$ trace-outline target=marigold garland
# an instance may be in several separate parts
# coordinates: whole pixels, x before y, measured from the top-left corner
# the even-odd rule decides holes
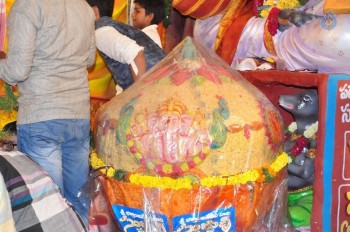
[[[152,188],[169,189],[177,190],[182,189],[192,189],[192,183],[191,179],[187,178],[183,178],[173,179],[169,177],[161,177],[145,175],[136,174],[132,174],[130,177],[130,182],[136,184],[136,185],[140,185],[144,187]]]
[[[283,152],[276,159],[270,166],[263,167],[259,169],[250,170],[246,172],[231,176],[225,177],[214,176],[202,178],[198,183],[194,183],[191,179],[186,177],[175,179],[168,177],[162,177],[145,175],[137,174],[131,174],[129,177],[129,181],[134,184],[149,188],[174,189],[172,190],[187,189],[191,189],[198,184],[203,187],[229,186],[234,185],[245,184],[249,182],[256,182],[263,183],[268,182],[282,169],[288,164],[289,159],[287,154]],[[99,159],[95,151],[90,154],[90,162],[93,169],[105,166],[102,160]],[[114,178],[116,170],[113,168],[109,168],[107,172],[107,177]],[[104,169],[102,172],[106,174]]]
[[[104,162],[100,159],[95,151],[92,151],[90,155],[90,163],[92,168],[94,169],[98,169],[98,168],[106,166]],[[106,169],[102,169],[101,172],[111,178],[114,177],[115,173],[115,169],[113,168],[108,168],[106,174]]]

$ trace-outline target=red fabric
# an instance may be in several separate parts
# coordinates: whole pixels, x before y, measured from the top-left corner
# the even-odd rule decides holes
[[[193,10],[190,12],[188,12],[188,15],[194,18],[203,18],[204,16],[208,17],[219,13],[223,11],[229,5],[230,1],[231,0],[224,0],[221,4],[216,11],[211,13],[220,2],[219,0],[204,0],[197,9]],[[195,5],[198,1],[192,0],[183,0],[175,4],[173,2],[173,7],[179,11],[183,15]],[[212,13],[209,15],[207,14]]]

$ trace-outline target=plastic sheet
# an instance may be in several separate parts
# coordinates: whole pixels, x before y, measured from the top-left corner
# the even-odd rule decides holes
[[[252,183],[244,185],[219,187],[211,188],[205,187],[189,190],[185,189],[179,190],[164,190],[160,188],[144,188],[131,183],[119,182],[109,178],[105,179],[102,185],[106,192],[113,212],[119,224],[123,231],[139,231],[241,231],[293,231],[287,212],[286,197],[286,182],[284,172],[273,183],[263,184],[256,184]]]
[[[92,167],[96,163],[113,164],[114,170],[102,182],[109,206],[123,231],[172,231],[289,231],[291,227],[287,217],[286,199],[287,187],[285,167],[288,161],[288,156],[282,152],[284,136],[283,123],[280,114],[263,94],[234,71],[212,52],[197,42],[188,37],[155,67],[150,70],[134,85],[102,106],[97,112],[95,129],[96,147],[99,161],[92,161]]]
[[[102,183],[101,180],[105,178],[104,173],[111,167],[107,166],[104,166],[93,170],[89,173],[89,177],[86,183],[82,187],[79,192],[77,196],[82,203],[85,208],[88,219],[88,223],[87,227],[89,232],[107,232],[118,231],[111,214],[109,210],[109,201],[103,191],[101,187]]]

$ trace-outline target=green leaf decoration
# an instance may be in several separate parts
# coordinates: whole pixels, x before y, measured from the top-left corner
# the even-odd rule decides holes
[[[16,96],[12,90],[11,86],[7,84],[5,84],[5,97],[0,97],[0,110],[10,111],[12,110],[16,110],[18,106],[18,100],[17,102],[18,97]]]
[[[171,9],[171,0],[165,0],[165,4],[164,15],[163,24],[166,29],[171,23],[170,15]]]
[[[127,171],[119,169],[117,170],[115,170],[114,176],[114,180],[115,179],[119,181],[126,181],[126,179]]]
[[[265,176],[265,181],[263,182],[267,183],[272,182],[274,180],[274,176],[273,175],[269,173],[268,169],[264,168],[262,168],[263,173]]]

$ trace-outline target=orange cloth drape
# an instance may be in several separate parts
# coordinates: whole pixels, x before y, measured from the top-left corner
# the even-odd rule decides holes
[[[253,15],[252,6],[251,1],[240,0],[235,2],[235,4],[239,4],[234,6],[234,11],[230,13],[230,17],[225,19],[225,15],[220,26],[218,34],[215,42],[216,52],[219,56],[229,64],[231,64],[237,49],[238,43],[242,32],[247,22]]]

